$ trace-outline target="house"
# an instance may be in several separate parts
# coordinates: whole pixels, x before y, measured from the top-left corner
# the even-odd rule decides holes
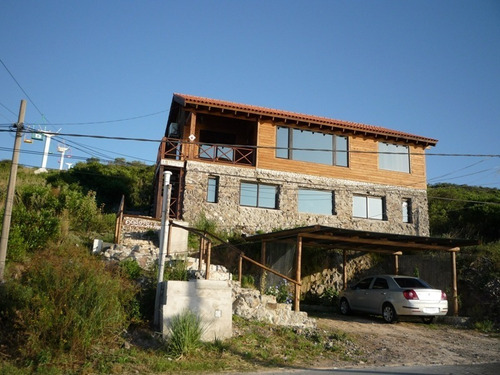
[[[171,171],[171,187],[170,218],[195,222],[202,212],[222,229],[235,230],[250,234],[311,225],[319,225],[347,229],[418,236],[429,236],[429,222],[427,206],[425,150],[438,142],[434,139],[376,126],[181,94],[174,94],[164,136],[158,151],[155,185],[154,216],[161,217],[163,171]]]

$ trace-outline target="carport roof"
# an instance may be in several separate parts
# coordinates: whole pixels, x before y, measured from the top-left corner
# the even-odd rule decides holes
[[[459,251],[460,247],[480,244],[479,241],[462,239],[427,237],[395,234],[354,230],[344,229],[318,225],[314,225],[268,233],[255,235],[246,237],[246,241],[295,241],[297,237],[301,237],[303,246],[308,247],[317,247],[358,251],[388,253],[393,254],[403,251]]]

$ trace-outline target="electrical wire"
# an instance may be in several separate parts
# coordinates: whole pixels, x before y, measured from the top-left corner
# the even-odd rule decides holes
[[[0,57],[0,62],[4,67],[14,81],[21,90],[26,96],[30,102],[35,108],[41,116],[42,118],[46,118],[45,117],[38,107],[31,98],[11,72],[6,65],[2,59]]]

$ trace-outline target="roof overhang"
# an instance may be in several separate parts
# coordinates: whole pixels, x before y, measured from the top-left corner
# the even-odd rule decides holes
[[[302,240],[302,246],[309,247],[350,250],[368,252],[386,253],[400,255],[404,251],[426,251],[455,252],[459,251],[461,247],[476,245],[480,242],[476,240],[472,240],[445,238],[427,237],[364,231],[343,229],[319,225],[315,225],[244,237],[249,242],[261,241],[268,242],[281,241],[296,241],[299,236]]]

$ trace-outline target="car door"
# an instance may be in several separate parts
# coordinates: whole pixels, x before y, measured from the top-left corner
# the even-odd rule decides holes
[[[366,311],[367,307],[366,306],[366,300],[368,296],[369,288],[373,280],[373,276],[362,280],[355,285],[352,289],[351,298],[349,302],[351,307],[351,309],[361,311]]]
[[[381,314],[381,306],[388,296],[389,287],[388,282],[385,278],[377,277],[374,281],[367,293],[365,301],[366,305],[366,310],[372,313]]]

